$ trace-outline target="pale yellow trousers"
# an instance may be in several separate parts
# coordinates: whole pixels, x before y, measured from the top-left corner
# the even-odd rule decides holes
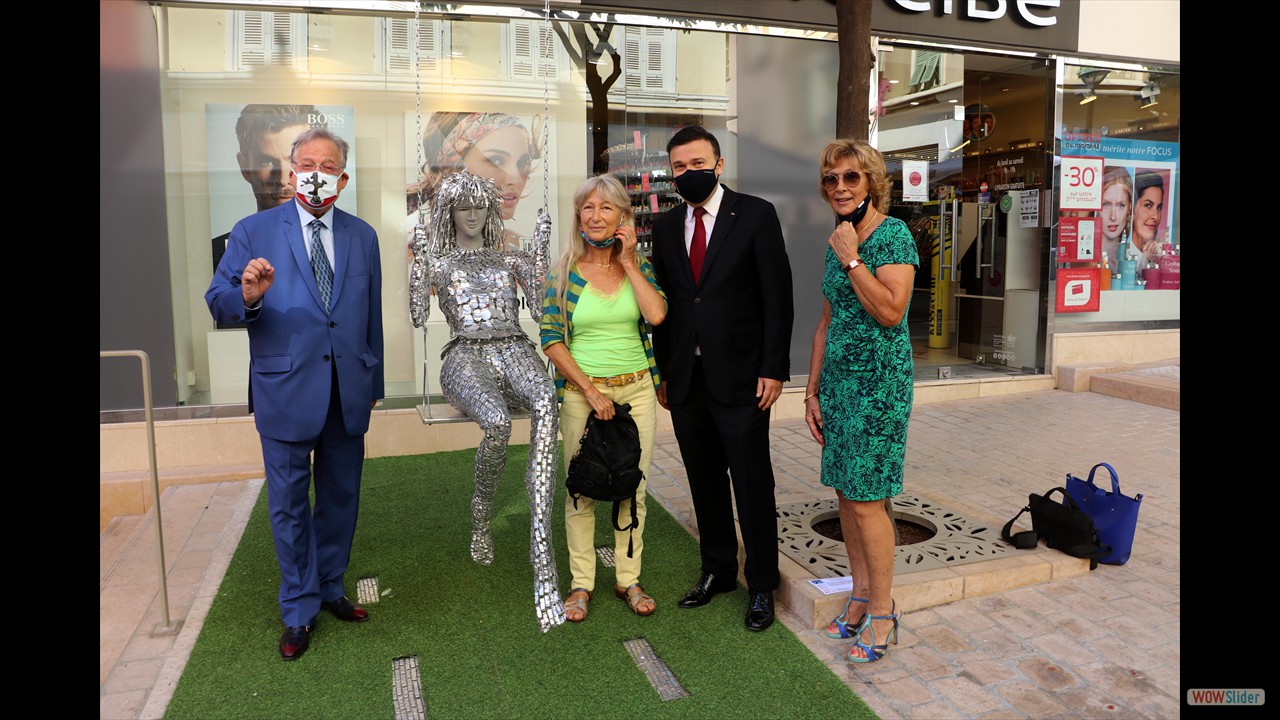
[[[647,478],[653,451],[656,425],[656,394],[651,378],[645,377],[641,381],[618,387],[595,386],[605,396],[620,404],[631,404],[630,414],[637,424],[641,448],[639,468],[645,475],[639,486],[636,497],[637,528],[632,531],[614,532],[615,583],[624,589],[639,581],[644,544],[643,531],[645,526]],[[565,492],[565,530],[572,581],[569,588],[584,588],[594,593],[597,559],[594,545],[597,501],[586,497],[579,497],[576,502]],[[559,418],[564,450],[564,468],[568,468],[570,460],[577,451],[591,408],[581,392],[566,387]],[[624,527],[630,524],[631,500],[619,502],[619,523]],[[605,501],[601,520],[612,525],[612,503]],[[626,557],[629,540],[632,544],[632,557]]]

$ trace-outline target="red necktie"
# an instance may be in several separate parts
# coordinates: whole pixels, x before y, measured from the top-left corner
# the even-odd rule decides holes
[[[693,209],[694,219],[694,227],[690,251],[690,261],[693,278],[696,286],[698,284],[706,251],[706,231],[701,217],[706,213],[705,207],[697,207]]]

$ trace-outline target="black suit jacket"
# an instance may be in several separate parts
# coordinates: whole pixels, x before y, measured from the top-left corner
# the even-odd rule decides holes
[[[789,381],[790,361],[789,354],[794,313],[791,271],[775,206],[764,199],[734,192],[726,187],[711,234],[699,284],[695,285],[684,240],[684,222],[688,211],[686,202],[678,205],[660,217],[653,225],[653,262],[660,287],[667,293],[668,311],[665,321],[653,329],[655,358],[667,386],[667,402],[681,403],[687,394],[692,373],[695,347],[699,345],[709,391],[718,402],[729,404],[758,403],[755,393],[758,377]]]

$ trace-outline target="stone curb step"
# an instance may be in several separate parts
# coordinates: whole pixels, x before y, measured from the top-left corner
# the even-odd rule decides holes
[[[104,532],[114,517],[136,515],[149,512],[153,505],[151,472],[147,471],[124,471],[100,473],[100,532]],[[157,474],[160,493],[173,486],[261,478],[266,475],[262,464],[249,464],[160,470]]]

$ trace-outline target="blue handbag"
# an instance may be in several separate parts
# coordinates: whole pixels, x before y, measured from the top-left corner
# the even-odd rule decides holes
[[[1113,467],[1106,463],[1098,463],[1091,470],[1086,481],[1067,473],[1065,488],[1066,494],[1086,513],[1091,517],[1100,537],[1101,545],[1111,547],[1111,554],[1097,558],[1099,563],[1121,565],[1127,562],[1130,556],[1140,504],[1144,496],[1140,493],[1133,497],[1125,496],[1120,490],[1117,473]],[[1111,474],[1111,491],[1100,488],[1094,482],[1095,474],[1099,468],[1104,468]]]

